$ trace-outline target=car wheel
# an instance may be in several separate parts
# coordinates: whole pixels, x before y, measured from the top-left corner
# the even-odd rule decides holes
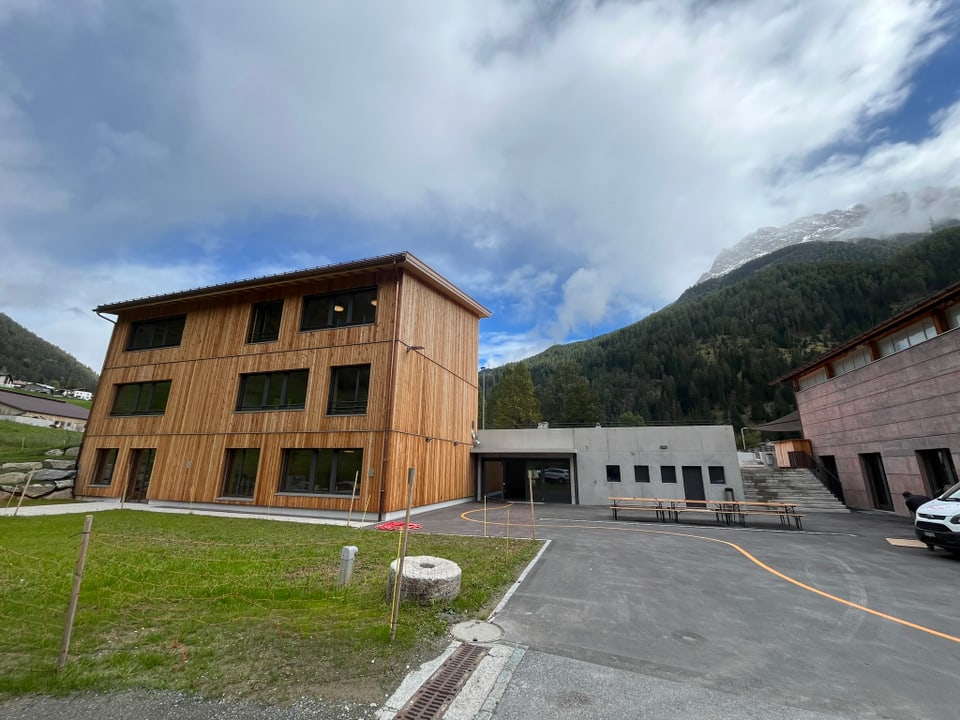
[[[932,552],[935,551],[935,546],[931,544],[927,544],[927,549]]]

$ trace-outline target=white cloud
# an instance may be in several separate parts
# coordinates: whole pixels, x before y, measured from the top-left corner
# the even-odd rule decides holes
[[[145,293],[123,279],[148,271],[157,293],[263,273],[289,260],[303,267],[402,249],[413,250],[516,326],[527,323],[529,336],[484,334],[490,363],[588,331],[595,325],[671,301],[708,267],[718,251],[761,225],[778,224],[894,191],[954,183],[960,174],[960,105],[938,111],[929,137],[917,143],[883,142],[885,118],[907,98],[915,69],[946,39],[949,3],[876,0],[858,2],[765,0],[705,4],[694,0],[591,3],[407,1],[334,3],[176,2],[160,5],[87,3],[64,15],[59,4],[21,2],[18,11],[0,9],[0,26],[11,46],[0,72],[0,184],[0,252],[30,243],[32,261],[55,273],[59,263],[101,282],[67,281],[56,307],[85,307]],[[363,241],[339,244],[335,227],[315,242],[280,235],[266,247],[240,243],[235,229],[273,217],[323,218],[335,212],[368,228]],[[17,283],[22,296],[36,298],[39,279],[27,269]],[[31,34],[48,39],[52,52],[29,54]],[[31,319],[64,335],[56,320],[33,309]],[[27,309],[1,290],[0,308]],[[841,150],[822,161],[810,160],[840,143]]]

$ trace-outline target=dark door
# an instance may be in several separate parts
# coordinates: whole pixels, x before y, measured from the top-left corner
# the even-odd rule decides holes
[[[867,453],[860,455],[862,469],[876,509],[892,511],[893,506],[880,453]]]
[[[134,449],[127,488],[126,500],[132,502],[141,502],[146,499],[154,462],[156,450],[152,448]]]
[[[948,449],[935,449],[931,450],[923,450],[916,453],[920,461],[921,473],[925,481],[925,487],[920,492],[927,495],[934,496],[939,495],[944,490],[957,482],[957,476],[950,453]]]
[[[702,468],[698,466],[682,466],[682,476],[684,488],[684,498],[694,500],[705,500],[705,492],[703,479]]]

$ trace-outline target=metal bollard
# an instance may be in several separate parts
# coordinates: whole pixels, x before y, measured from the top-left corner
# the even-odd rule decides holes
[[[357,546],[344,546],[341,551],[339,580],[337,587],[341,588],[349,583],[353,571],[354,559],[358,551]]]

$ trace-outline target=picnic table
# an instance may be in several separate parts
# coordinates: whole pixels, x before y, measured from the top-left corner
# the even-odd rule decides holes
[[[796,512],[798,506],[794,503],[733,500],[709,500],[678,498],[609,497],[610,506],[614,519],[619,519],[620,514],[626,512],[653,512],[657,519],[664,522],[670,519],[678,523],[681,514],[698,513],[713,515],[718,522],[728,525],[737,523],[745,527],[748,517],[777,517],[783,525],[789,526],[792,522],[797,529],[802,529],[802,519],[804,515]]]

